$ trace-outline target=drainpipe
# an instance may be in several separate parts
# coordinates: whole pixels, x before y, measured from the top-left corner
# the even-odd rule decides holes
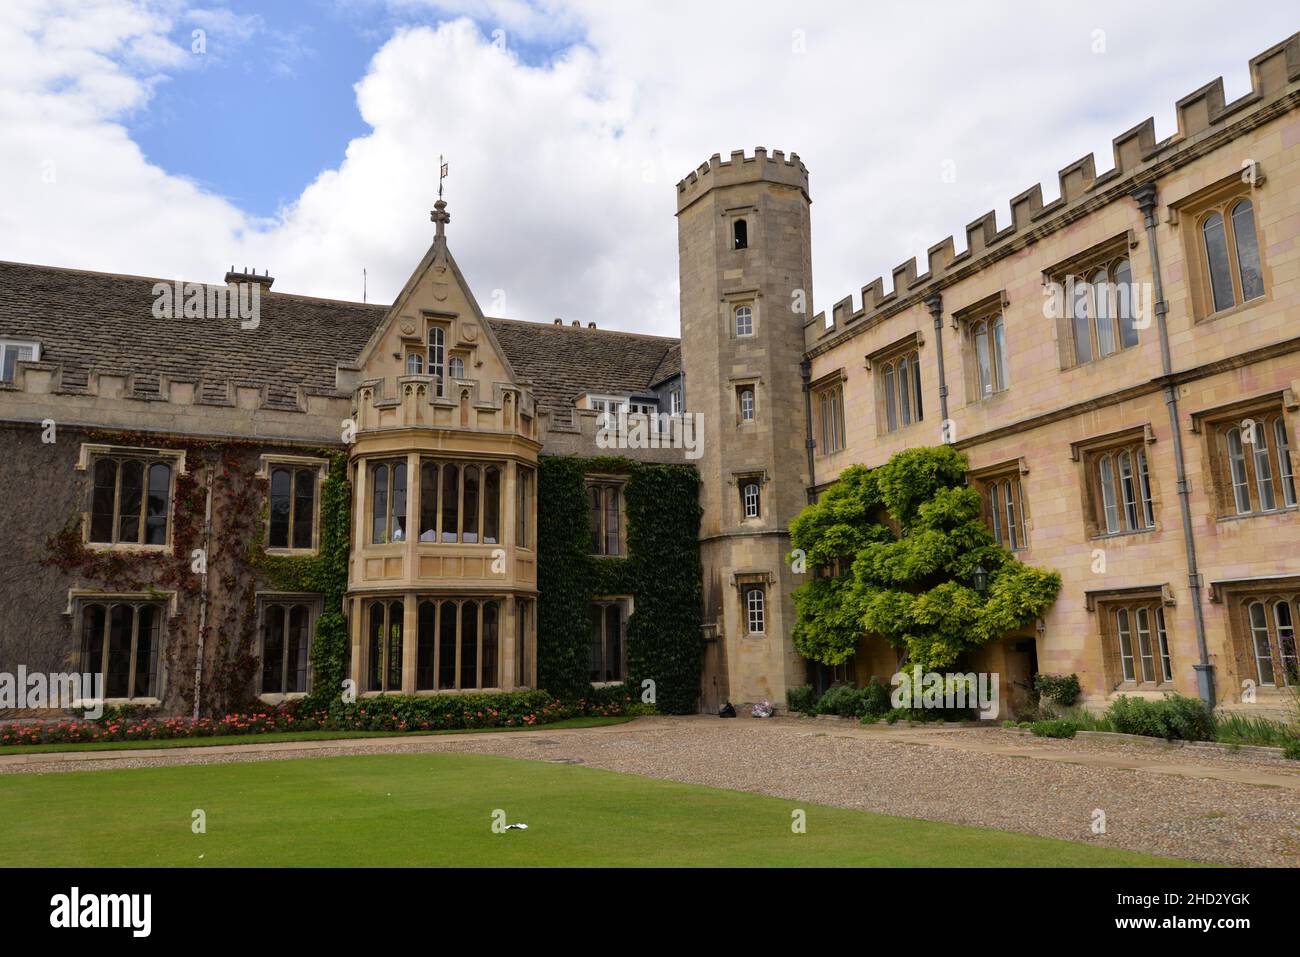
[[[923,300],[932,315],[934,323],[941,418],[941,431],[946,445],[950,440],[948,430],[949,415],[948,410],[948,389],[946,383],[942,335],[943,327],[942,314],[943,310],[941,294],[934,291]]]
[[[800,364],[800,373],[805,406],[806,432],[805,446],[806,450],[808,475],[807,500],[809,504],[813,504],[817,498],[815,494],[814,455],[815,443],[813,437],[811,392],[811,362],[805,357]]]
[[[1184,449],[1180,427],[1176,385],[1171,378],[1172,369],[1171,352],[1166,320],[1168,305],[1164,299],[1156,236],[1156,220],[1157,192],[1154,183],[1148,182],[1129,191],[1142,212],[1153,275],[1154,309],[1160,341],[1164,397],[1168,409],[1174,446],[1177,484],[1188,571],[1188,579],[1200,661],[1195,666],[1199,697],[1210,709],[1215,706],[1214,666],[1210,665],[1201,597],[1202,582],[1198,567],[1190,505],[1190,488],[1186,473]]]
[[[210,551],[212,523],[212,485],[213,471],[211,467],[206,467],[204,476],[206,489],[203,546],[204,561],[201,582],[199,618],[194,677],[194,700],[192,714],[195,719],[200,717],[201,687],[203,670],[204,638],[209,597],[207,563],[210,559]]]

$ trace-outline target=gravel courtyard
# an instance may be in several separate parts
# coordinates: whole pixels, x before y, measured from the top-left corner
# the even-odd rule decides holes
[[[703,717],[649,718],[605,728],[403,738],[210,747],[173,752],[103,753],[92,759],[17,762],[0,757],[0,773],[35,773],[403,751],[450,751],[589,765],[604,769],[896,815],[998,828],[1208,862],[1250,866],[1300,866],[1300,767],[1278,758],[1096,740],[1050,741],[983,729],[861,727],[848,722],[790,718],[726,720]],[[1094,811],[1105,813],[1105,834],[1093,833]]]

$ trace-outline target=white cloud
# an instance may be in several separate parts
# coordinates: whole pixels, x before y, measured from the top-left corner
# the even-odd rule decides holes
[[[158,73],[188,67],[189,51],[171,40],[177,23],[224,23],[231,36],[251,36],[263,25],[219,10],[196,14],[177,5],[102,0],[94,4],[12,4],[0,12],[0,178],[12,193],[0,207],[0,257],[168,276],[217,279],[231,262],[269,267],[283,290],[356,299],[365,266],[373,301],[395,295],[429,242],[439,152],[450,158],[451,245],[486,309],[503,289],[505,314],[532,319],[560,316],[629,329],[675,334],[677,321],[674,183],[711,154],[760,145],[801,153],[812,174],[816,308],[822,309],[951,233],[964,245],[964,225],[992,207],[1005,224],[1010,197],[1041,179],[1047,199],[1056,193],[1055,171],[1090,151],[1108,168],[1111,137],[1154,113],[1159,136],[1172,132],[1174,100],[1223,72],[1230,97],[1247,89],[1246,59],[1293,30],[1285,11],[1257,10],[1249,19],[1205,1],[1181,5],[1177,16],[1108,1],[1079,9],[958,5],[918,13],[915,4],[834,5],[721,2],[692,5],[394,0],[387,12],[398,19],[428,10],[473,18],[389,34],[356,86],[358,108],[372,132],[349,143],[342,164],[323,173],[269,224],[147,162],[120,124],[130,111],[146,109]],[[582,36],[544,66],[525,62],[513,50]],[[505,30],[506,52],[492,46],[494,28]],[[1093,52],[1097,29],[1105,32],[1105,53]],[[942,181],[946,161],[957,171],[955,183]]]

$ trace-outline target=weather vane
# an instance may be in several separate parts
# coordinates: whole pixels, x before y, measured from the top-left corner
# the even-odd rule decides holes
[[[443,195],[443,183],[448,174],[448,165],[441,154],[440,155],[439,159],[440,161],[439,185],[438,196],[439,200],[441,200]]]

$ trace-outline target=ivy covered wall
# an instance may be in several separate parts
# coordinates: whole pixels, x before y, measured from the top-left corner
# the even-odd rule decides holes
[[[698,704],[703,646],[701,634],[701,568],[698,543],[700,516],[698,472],[691,466],[647,464],[619,457],[542,457],[538,493],[539,577],[538,639],[538,686],[560,697],[579,697],[589,692],[590,601],[597,596],[632,595],[634,605],[627,632],[627,683],[639,694],[644,679],[653,679],[658,710],[668,713],[694,713]],[[627,526],[627,556],[621,557],[591,556],[586,476],[590,474],[627,476],[624,497]]]

